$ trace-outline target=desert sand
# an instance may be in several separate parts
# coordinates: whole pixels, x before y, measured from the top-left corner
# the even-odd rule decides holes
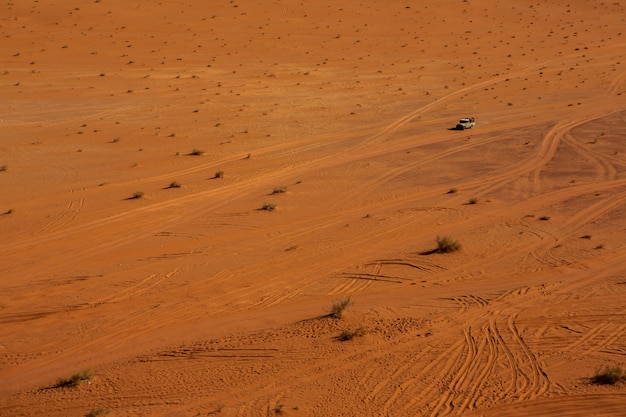
[[[589,379],[604,366],[626,366],[626,3],[577,0],[338,1],[334,2],[203,0],[120,1],[11,1],[0,5],[0,416],[208,416],[510,416],[626,416],[626,384],[596,385]],[[88,369],[94,376],[75,387],[55,387],[57,380]],[[436,253],[436,237],[449,236],[463,246],[453,253]],[[450,130],[461,117],[477,118],[472,130]],[[351,299],[341,318],[329,317],[334,302]],[[352,340],[339,340],[342,332],[357,332]]]

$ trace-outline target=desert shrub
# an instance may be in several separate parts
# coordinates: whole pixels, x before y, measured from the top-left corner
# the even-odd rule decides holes
[[[89,380],[93,377],[93,372],[90,370],[84,370],[86,371],[77,372],[73,374],[70,378],[59,378],[53,388],[72,387],[77,387],[82,381]]]
[[[550,216],[547,216],[543,215],[545,216],[541,216],[540,215],[539,220],[546,221],[550,220]]]
[[[330,316],[338,319],[342,317],[344,311],[351,303],[351,299],[349,296],[339,300],[335,300],[333,303],[331,310]]]
[[[0,166],[0,171],[6,171],[8,170],[8,166],[5,164],[4,164]]]
[[[275,187],[272,193],[273,194],[277,194],[284,193],[288,190],[287,189],[286,187],[277,187],[276,189]]]
[[[275,414],[283,414],[284,412],[284,405],[282,404],[277,404],[275,408],[274,409]]]
[[[180,188],[181,186],[181,184],[175,181],[174,181],[172,182],[171,182],[167,188]]]
[[[359,328],[352,330],[346,330],[342,331],[340,335],[338,336],[338,340],[342,341],[346,341],[351,340],[356,337],[360,337],[365,335],[367,332],[363,327],[359,327]]]
[[[132,199],[140,199],[144,197],[144,192],[142,191],[137,191],[133,194]]]
[[[214,178],[223,178],[224,176],[224,172],[220,170],[215,173]]]
[[[95,409],[92,409],[89,413],[85,414],[85,417],[96,417],[110,414],[110,410],[99,408]]]
[[[262,210],[269,211],[274,211],[276,209],[276,205],[272,203],[266,203],[262,206]]]
[[[458,190],[456,188],[452,188],[446,192],[449,194],[453,194],[457,192]]]
[[[190,152],[190,155],[199,156],[204,155],[205,153],[205,151],[195,148]]]
[[[612,367],[607,366],[602,370],[597,370],[595,374],[591,379],[591,383],[595,384],[610,385],[615,384],[622,381],[626,381],[626,372],[622,368],[618,366]]]
[[[475,197],[469,199],[468,204],[473,205],[477,203],[478,201],[479,200]]]
[[[446,236],[443,237],[437,236],[436,240],[437,246],[437,252],[442,253],[449,253],[454,252],[461,249],[461,244],[457,241],[450,237]]]

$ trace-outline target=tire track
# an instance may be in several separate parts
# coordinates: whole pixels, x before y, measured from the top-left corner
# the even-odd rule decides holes
[[[367,402],[373,404],[384,403],[384,411],[393,410],[399,410],[403,416],[411,412],[416,405],[426,403],[438,395],[438,388],[442,383],[435,376],[443,374],[447,375],[452,373],[456,369],[456,365],[463,357],[465,353],[465,340],[459,340],[447,348],[438,353],[435,348],[429,345],[428,349],[424,351],[424,356],[432,352],[432,359],[426,367],[422,366],[417,362],[409,361],[408,366],[399,368],[393,374],[395,378],[386,378],[377,386],[373,395],[367,397]],[[390,386],[395,381],[403,381],[391,390],[391,394],[386,394],[384,398],[380,398],[384,392],[383,388]],[[399,405],[400,399],[405,399],[406,403],[404,406]]]
[[[512,180],[527,174],[531,174],[531,188],[535,193],[539,192],[540,176],[541,172],[545,165],[553,159],[557,151],[563,136],[575,127],[606,116],[607,115],[617,112],[617,110],[607,111],[602,110],[593,113],[583,119],[572,121],[562,121],[557,123],[544,137],[537,153],[534,157],[522,163],[517,166],[513,166],[504,173],[496,175],[486,179],[480,179],[463,185],[464,189],[470,186],[476,186],[480,187],[476,194],[485,194],[502,187]]]
[[[482,328],[485,338],[488,352],[486,352],[487,358],[484,365],[482,365],[482,369],[474,371],[474,374],[479,373],[470,379],[471,386],[469,387],[464,400],[461,404],[457,413],[461,413],[467,409],[471,410],[475,409],[476,403],[480,394],[480,390],[491,374],[498,358],[497,341],[493,334],[492,327],[491,329],[492,323],[490,323]]]
[[[455,409],[455,404],[454,400],[458,392],[461,390],[464,383],[474,368],[474,364],[478,351],[477,343],[471,334],[471,329],[463,331],[464,337],[464,361],[455,373],[446,390],[442,393],[438,402],[430,414],[431,417],[443,416],[451,414]]]
[[[617,178],[618,171],[614,164],[610,161],[615,161],[615,159],[601,154],[593,150],[583,146],[577,141],[573,137],[570,130],[563,138],[563,141],[571,146],[577,153],[590,159],[600,168],[599,172],[604,181],[611,181]]]
[[[626,325],[622,324],[618,325],[612,322],[606,322],[598,325],[586,332],[578,339],[564,348],[563,351],[568,353],[576,358],[581,358],[606,349],[626,333]],[[557,368],[570,362],[571,359],[555,362],[553,366]]]
[[[156,274],[152,274],[138,282],[114,294],[89,302],[88,305],[94,307],[98,305],[109,303],[115,303],[132,298],[139,297],[151,290],[172,277],[179,271],[179,267],[163,275]]]
[[[80,198],[77,200],[70,200],[69,202],[60,214],[53,220],[47,223],[37,230],[34,234],[38,235],[45,232],[53,232],[58,230],[64,227],[68,224],[75,220],[78,215],[82,209],[84,204],[84,198]]]
[[[525,358],[521,363],[527,363],[530,367],[532,372],[530,378],[529,390],[527,392],[520,395],[520,400],[526,400],[535,399],[546,393],[550,387],[550,382],[545,372],[544,372],[535,355],[525,342],[519,333],[516,323],[517,317],[517,313],[508,318],[507,323],[510,330],[517,344],[521,349]]]

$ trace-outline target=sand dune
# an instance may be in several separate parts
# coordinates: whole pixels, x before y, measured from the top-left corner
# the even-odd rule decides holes
[[[626,188],[625,11],[622,2],[556,1],[334,2],[330,3],[167,0],[151,3],[104,0],[82,3],[60,0],[53,2],[8,2],[0,7],[1,88],[0,139],[0,416],[82,416],[100,411],[117,416],[265,416],[275,414],[310,416],[621,416],[626,405],[625,384],[594,385],[589,378],[605,366],[626,366]],[[53,387],[58,380],[89,368],[94,376],[76,387]],[[456,253],[436,253],[436,236],[450,236],[463,246]],[[328,316],[334,301],[351,299],[341,319]],[[449,129],[465,116],[475,116],[476,128],[463,131]],[[340,341],[343,332],[356,332],[352,340]]]

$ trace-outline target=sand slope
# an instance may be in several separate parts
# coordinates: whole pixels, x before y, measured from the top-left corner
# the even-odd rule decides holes
[[[107,0],[81,3],[59,0],[52,2],[11,2],[0,5],[0,190],[0,416],[81,416],[101,407],[116,416],[264,416],[276,414],[310,416],[621,416],[626,405],[625,385],[596,386],[588,378],[604,366],[626,365],[626,128],[625,5],[619,2],[553,1],[321,2],[160,1],[153,4]],[[90,368],[95,377],[75,388],[52,388],[57,379]],[[436,236],[452,236],[463,249],[449,254],[433,253]],[[333,302],[349,296],[352,302],[341,319],[328,317]],[[476,116],[477,127],[467,131],[448,130],[464,116]],[[366,334],[348,341],[337,340],[341,332],[360,329]]]

